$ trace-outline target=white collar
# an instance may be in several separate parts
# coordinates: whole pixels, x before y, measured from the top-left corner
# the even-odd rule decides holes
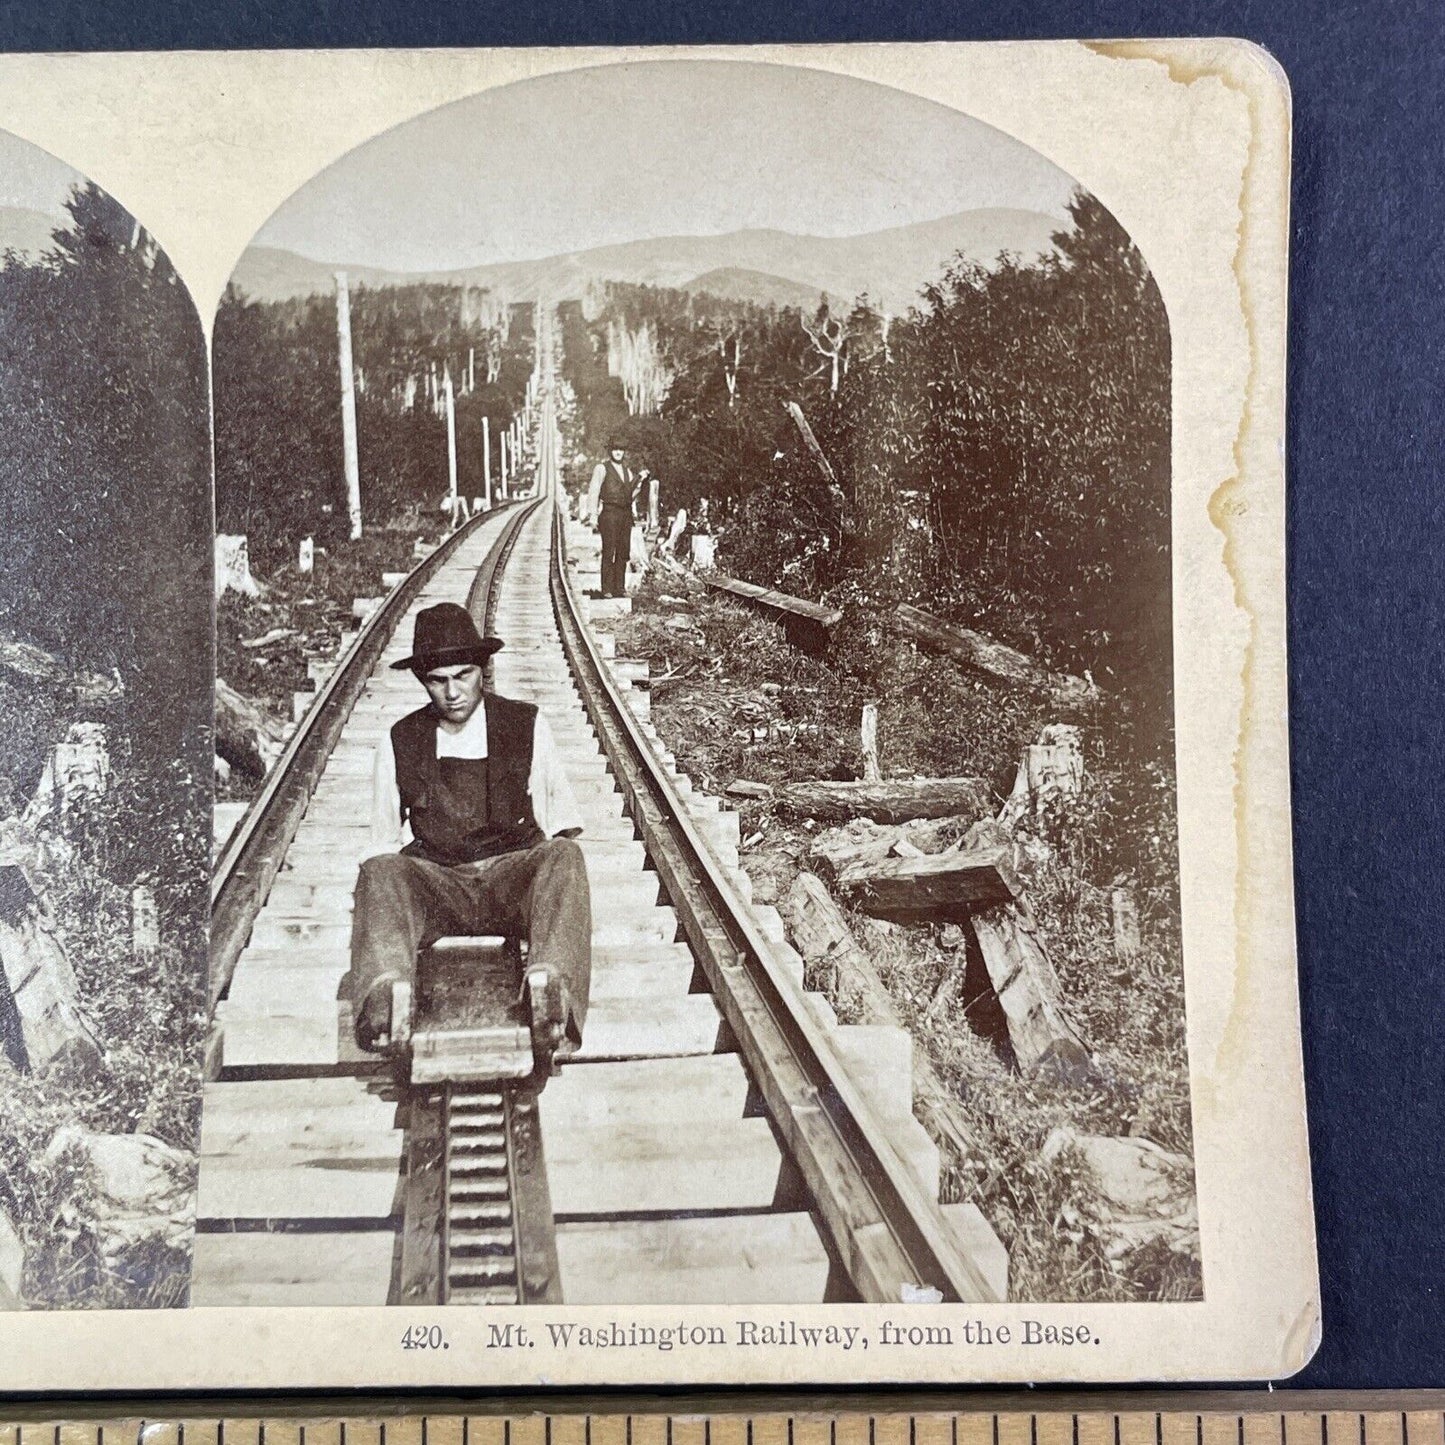
[[[459,731],[451,732],[438,725],[436,732],[436,756],[472,760],[485,759],[488,755],[488,739],[485,701],[484,699]]]

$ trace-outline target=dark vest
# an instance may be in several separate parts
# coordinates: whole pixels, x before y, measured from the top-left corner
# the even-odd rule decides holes
[[[634,482],[630,469],[619,466],[609,459],[604,463],[605,473],[600,490],[600,504],[602,508],[630,510],[633,498]]]
[[[528,789],[537,709],[533,705],[487,693],[484,697],[489,756],[485,759],[437,758],[437,719],[429,705],[407,715],[390,729],[403,822],[409,820],[414,840],[403,850],[406,855],[448,865],[464,864],[535,846],[545,838],[534,816]]]

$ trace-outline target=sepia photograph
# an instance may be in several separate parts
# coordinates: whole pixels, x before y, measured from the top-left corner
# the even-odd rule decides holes
[[[498,1388],[1246,1379],[1293,1372],[1319,1342],[1290,869],[1282,463],[1289,90],[1268,56],[1238,40],[1091,44],[141,54],[0,60],[0,496],[0,697],[12,741],[0,791],[0,1386],[52,1390],[71,1358],[95,1389]]]
[[[1036,152],[987,124],[888,87],[776,65],[677,60],[612,64],[504,87],[420,117],[351,152],[291,196],[241,255],[215,319],[218,770],[213,1055],[205,1093],[195,1305],[702,1304],[888,1301],[1184,1301],[1202,1297],[1182,968],[1173,707],[1169,319],[1146,258],[1097,196]]]
[[[206,344],[190,294],[150,234],[109,193],[39,149],[0,131],[0,714],[7,746],[0,772],[0,1310],[173,1309],[188,1303],[196,1183],[207,963],[206,843],[211,803],[211,516]]]

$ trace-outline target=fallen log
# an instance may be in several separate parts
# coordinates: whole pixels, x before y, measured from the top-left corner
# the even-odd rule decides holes
[[[751,800],[770,800],[773,796],[773,788],[769,785],[742,779],[735,779],[725,787],[724,792],[726,796]]]
[[[1093,696],[1095,689],[1083,679],[1050,671],[1023,654],[980,633],[945,621],[921,609],[900,603],[893,612],[894,624],[905,636],[951,656],[963,664],[996,680],[1046,692],[1060,705],[1079,705]]]
[[[940,853],[960,842],[969,831],[972,821],[964,816],[931,819],[912,819],[900,824],[880,824],[866,818],[855,818],[844,824],[824,830],[813,839],[808,850],[809,860],[826,881],[835,882],[840,872],[851,866],[879,863],[891,857],[912,857]]]
[[[821,652],[829,645],[832,630],[844,618],[841,609],[827,607],[712,571],[700,579],[711,589],[721,591],[773,616],[780,622],[789,643],[803,651]]]
[[[930,779],[869,781],[811,781],[786,784],[774,789],[774,804],[785,814],[828,822],[839,822],[864,816],[878,822],[896,823],[919,818],[937,818],[963,815],[975,817],[992,810],[993,800],[986,782],[975,778]]]
[[[1011,848],[985,847],[971,850],[949,849],[941,853],[850,862],[835,871],[835,884],[858,907],[873,916],[893,922],[911,924],[964,920],[979,910],[1014,901],[1022,889],[1011,867]]]
[[[100,705],[115,701],[124,695],[124,686],[117,672],[111,676],[84,671],[73,670],[65,663],[37,646],[14,639],[0,638],[0,667],[31,682],[72,690],[79,702],[89,705]]]
[[[38,1071],[66,1054],[90,1065],[99,1061],[101,1050],[97,1039],[80,1006],[76,979],[47,911],[20,865],[0,865],[0,1053],[18,1072]]]
[[[1060,982],[1031,915],[1022,903],[1008,902],[973,914],[971,922],[990,979],[1006,1018],[1010,1042],[1020,1069],[1023,1074],[1053,1073],[1069,1083],[1085,1083],[1096,1073],[1086,1045],[1062,1009]]]
[[[264,777],[283,751],[285,739],[282,727],[253,702],[217,678],[215,688],[216,737],[214,750],[231,766],[254,778]]]
[[[835,999],[848,1011],[855,1006],[869,1022],[905,1027],[891,997],[865,951],[860,947],[822,881],[805,871],[797,876],[780,910],[798,950],[807,961],[831,972]],[[918,1038],[913,1039],[914,1112],[937,1143],[951,1151],[960,1162],[968,1158],[974,1146],[960,1107]]]

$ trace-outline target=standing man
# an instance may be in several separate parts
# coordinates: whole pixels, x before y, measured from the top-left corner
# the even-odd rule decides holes
[[[362,862],[355,898],[351,939],[351,982],[357,1044],[368,1052],[389,1048],[402,1021],[392,1019],[393,984],[412,980],[418,949],[449,935],[501,934],[528,938],[527,972],[534,1039],[547,1053],[580,1045],[590,986],[591,910],[583,852],[574,840],[582,826],[578,807],[545,719],[536,706],[483,691],[485,663],[504,643],[481,635],[466,608],[443,602],[418,613],[412,655],[391,666],[412,671],[428,694],[427,704],[398,721],[376,749],[373,776],[372,854]]]
[[[601,594],[607,598],[626,597],[626,570],[629,555],[636,482],[632,472],[625,464],[625,446],[618,437],[609,439],[607,460],[598,463],[593,472],[589,490],[589,515],[601,538]]]

